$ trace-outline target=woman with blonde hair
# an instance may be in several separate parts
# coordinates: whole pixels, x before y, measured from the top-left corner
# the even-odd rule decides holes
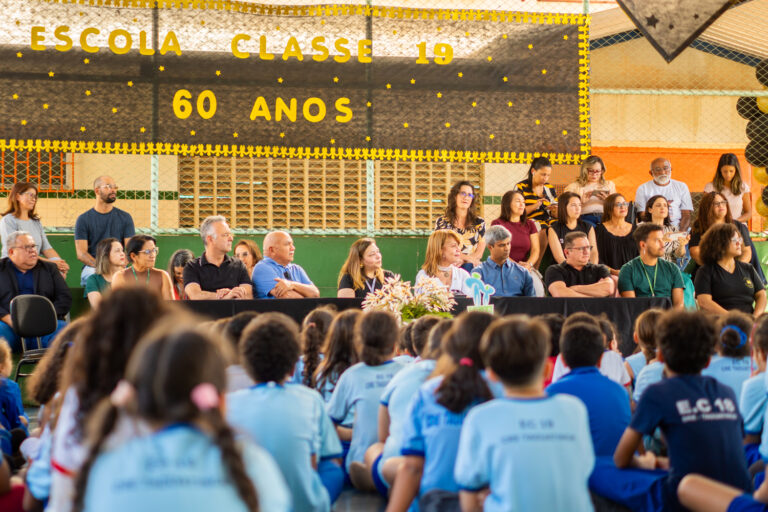
[[[421,279],[428,278],[456,293],[460,293],[468,296],[473,294],[464,281],[470,276],[467,271],[459,267],[461,263],[460,238],[453,230],[436,230],[430,235],[425,256],[425,262],[415,278],[417,287]]]
[[[582,162],[579,177],[565,188],[565,191],[576,193],[581,197],[583,204],[580,220],[585,221],[594,227],[602,221],[604,202],[608,196],[616,192],[615,184],[611,181],[605,179],[606,168],[602,159],[595,155],[590,155]]]
[[[341,269],[338,280],[338,287],[337,298],[364,298],[368,293],[372,293],[376,290],[382,288],[384,282],[387,278],[394,277],[394,273],[382,269],[382,258],[381,253],[374,240],[366,237],[356,240],[351,246],[348,257]]]

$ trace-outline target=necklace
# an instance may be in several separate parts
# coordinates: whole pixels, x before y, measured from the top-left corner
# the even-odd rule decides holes
[[[148,267],[146,277],[146,284],[148,285],[150,282],[150,270]],[[131,269],[134,276],[136,282],[138,282],[138,277],[136,273],[135,269],[132,265]]]
[[[443,277],[446,278],[450,277],[452,275],[451,268],[450,266],[446,267],[442,267],[438,266],[438,270],[441,272]]]

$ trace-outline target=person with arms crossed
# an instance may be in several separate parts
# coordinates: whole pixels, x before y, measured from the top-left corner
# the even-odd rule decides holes
[[[286,231],[273,231],[266,235],[263,242],[263,252],[264,258],[256,264],[253,271],[252,278],[256,298],[304,298],[319,297],[319,290],[312,282],[303,268],[293,263],[295,248],[292,238]]]
[[[589,263],[591,248],[586,233],[576,231],[569,233],[565,236],[563,247],[566,259],[563,263],[551,266],[547,269],[545,280],[547,289],[553,297],[606,297],[614,294],[614,285],[610,275],[610,270],[605,265]]]

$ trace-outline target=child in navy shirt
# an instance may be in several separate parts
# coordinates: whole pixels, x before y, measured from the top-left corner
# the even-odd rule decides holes
[[[568,326],[563,332],[561,338],[561,352],[565,363],[572,370],[559,380],[546,388],[548,395],[563,393],[577,397],[587,406],[590,428],[595,454],[599,456],[607,456],[612,455],[624,430],[629,423],[631,414],[629,398],[624,388],[599,372],[598,365],[604,352],[603,333],[593,325],[585,323],[576,323]]]
[[[752,329],[753,323],[751,316],[738,311],[731,311],[721,317],[718,323],[719,340],[715,347],[717,355],[713,356],[708,367],[702,371],[702,375],[709,376],[730,387],[738,398],[740,397],[742,385],[751,375],[753,367],[749,342],[749,335]]]
[[[595,459],[589,429],[588,413],[583,403],[577,398],[563,394],[548,396],[542,391],[549,346],[547,327],[540,322],[517,316],[502,318],[493,323],[483,336],[481,351],[489,375],[503,384],[506,396],[477,406],[470,410],[462,427],[454,474],[460,489],[462,511],[476,510],[513,512],[522,511],[593,511],[587,484]]]
[[[768,480],[764,480],[754,494],[746,493],[741,489],[736,488],[697,474],[690,474],[683,478],[678,488],[678,496],[681,503],[690,510],[697,512],[768,512]]]
[[[710,319],[698,312],[672,311],[664,314],[658,323],[657,334],[660,359],[664,362],[667,378],[648,387],[639,402],[634,416],[622,437],[614,455],[614,463],[620,468],[632,466],[669,468],[669,474],[663,486],[663,497],[666,509],[677,510],[681,508],[676,492],[681,479],[688,473],[699,473],[748,492],[752,488],[742,447],[741,422],[736,396],[732,389],[711,378],[699,374],[707,365],[717,339],[715,329]],[[669,459],[657,457],[650,451],[641,457],[634,455],[641,443],[643,435],[651,435],[659,427],[666,441]]]

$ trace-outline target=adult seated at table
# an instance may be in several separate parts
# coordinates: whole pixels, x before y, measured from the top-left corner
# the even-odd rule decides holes
[[[38,253],[38,248],[30,234],[23,231],[17,231],[7,235],[8,255],[0,260],[0,338],[5,338],[14,352],[22,349],[20,337],[13,331],[10,313],[10,301],[18,295],[32,294],[45,296],[53,303],[58,319],[57,331],[41,338],[42,345],[47,347],[58,331],[65,326],[64,318],[70,310],[72,299],[69,289],[56,264],[40,260]]]
[[[735,309],[752,315],[756,318],[766,310],[766,292],[762,282],[753,266],[738,259],[743,250],[744,241],[740,232],[733,223],[720,223],[710,227],[701,239],[700,256],[704,265],[697,271],[694,282],[696,298],[699,308],[712,313],[723,313]]]
[[[185,265],[183,273],[184,291],[189,300],[243,299],[253,299],[253,293],[252,284],[245,266],[239,259],[233,258],[228,255],[232,248],[233,236],[224,216],[209,216],[201,223],[200,234],[205,246],[205,250],[199,258],[193,259]]]
[[[385,280],[394,277],[394,272],[382,269],[382,255],[374,240],[366,237],[356,240],[351,246],[347,260],[343,264],[339,275],[337,297],[342,298],[365,298],[368,294],[382,288]]]
[[[263,242],[263,252],[264,258],[255,265],[252,276],[255,298],[307,298],[319,296],[319,290],[312,282],[303,268],[293,263],[295,248],[292,238],[286,231],[274,231],[266,235]]]
[[[591,248],[587,234],[579,231],[574,231],[565,236],[563,247],[566,260],[558,265],[551,265],[546,271],[545,280],[547,289],[552,297],[604,297],[611,296],[614,292],[614,284],[610,274],[610,270],[606,265],[589,263]]]
[[[677,265],[664,259],[665,250],[664,231],[660,225],[652,223],[645,223],[638,226],[633,235],[638,247],[639,255],[622,266],[620,270],[618,281],[619,291],[622,297],[630,298],[637,297],[669,297],[672,301],[674,308],[682,308],[684,304],[684,284],[681,273]]]
[[[487,229],[485,238],[490,255],[486,261],[473,269],[471,273],[479,273],[484,283],[489,284],[495,288],[494,296],[500,297],[519,296],[535,296],[533,280],[529,272],[522,266],[509,258],[509,251],[513,235],[504,227],[496,224]]]

